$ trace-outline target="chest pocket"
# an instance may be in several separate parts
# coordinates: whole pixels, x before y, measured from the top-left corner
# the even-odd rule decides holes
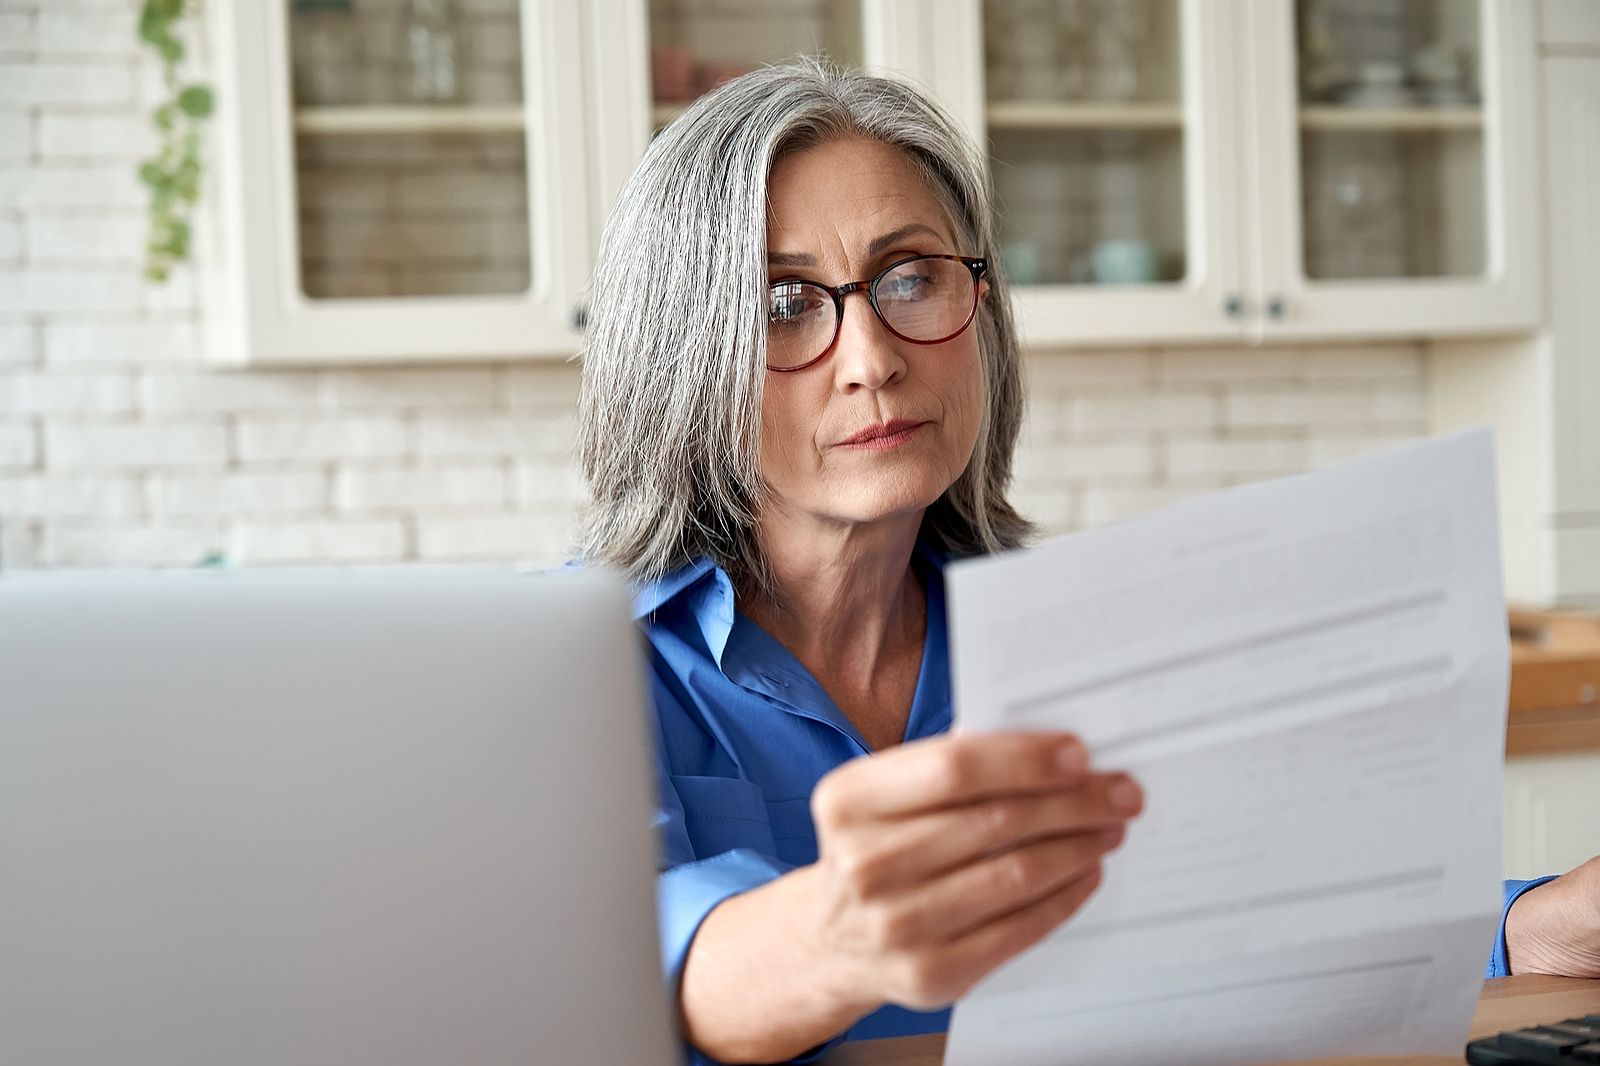
[[[795,865],[808,865],[818,860],[818,850],[814,825],[810,810],[810,796],[797,799],[768,803],[768,812],[780,859]]]
[[[672,776],[671,782],[684,809],[685,825],[697,858],[704,859],[735,848],[749,847],[771,856],[777,855],[764,792],[760,786],[752,782],[732,778],[697,776]]]

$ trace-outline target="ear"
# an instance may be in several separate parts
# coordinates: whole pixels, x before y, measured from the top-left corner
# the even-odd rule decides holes
[[[979,283],[979,301],[986,301],[990,293],[990,285],[987,279],[981,279]]]

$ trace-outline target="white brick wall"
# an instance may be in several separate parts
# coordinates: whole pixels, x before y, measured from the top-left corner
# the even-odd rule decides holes
[[[137,24],[136,11],[130,8],[123,10],[57,12],[45,7],[38,16],[37,36],[40,51],[47,56],[85,56],[126,58],[128,51],[128,42],[135,32]]]
[[[151,143],[147,114],[129,95],[150,90],[152,66],[132,43],[137,0],[0,0],[0,566],[189,565],[217,551],[240,563],[553,560],[563,556],[581,487],[570,460],[578,372],[568,364],[488,365],[458,368],[236,372],[201,367],[196,285],[184,271],[167,290],[150,288],[139,277],[144,197],[132,173]],[[1415,345],[1033,353],[1028,362],[1032,410],[1017,460],[1017,502],[1050,531],[1096,524],[1232,483],[1332,462],[1423,433],[1427,382],[1422,351]],[[475,7],[504,12],[505,0],[477,0]]]
[[[1315,468],[1415,438],[1427,432],[1425,356],[1419,344],[1241,349],[1184,349],[1035,356],[1030,362],[1031,417],[1017,459],[1018,501],[1049,531],[1062,531],[1105,523],[1228,485]]]

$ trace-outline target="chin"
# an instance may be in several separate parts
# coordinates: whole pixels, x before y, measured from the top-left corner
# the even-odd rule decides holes
[[[843,487],[828,499],[828,509],[846,521],[857,522],[872,522],[925,510],[935,502],[949,486],[942,476],[911,480],[900,478],[873,479],[871,483]]]

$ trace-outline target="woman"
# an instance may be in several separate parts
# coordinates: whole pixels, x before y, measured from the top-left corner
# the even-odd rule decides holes
[[[939,108],[904,84],[808,63],[746,74],[702,99],[656,139],[622,194],[602,243],[584,371],[579,453],[591,491],[581,554],[626,571],[639,585],[635,611],[651,642],[665,863],[659,882],[664,962],[689,1043],[716,1060],[770,1062],[798,1057],[832,1040],[943,1029],[947,1003],[1080,909],[1143,799],[1127,776],[1092,768],[1071,735],[952,736],[941,568],[945,559],[1018,547],[1031,531],[1004,498],[1023,410],[1017,344],[995,248],[984,161]]]

